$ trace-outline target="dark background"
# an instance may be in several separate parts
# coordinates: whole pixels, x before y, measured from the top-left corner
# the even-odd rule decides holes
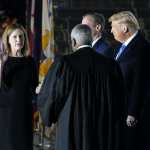
[[[0,10],[7,10],[9,14],[13,17],[13,16],[18,18],[19,22],[23,23],[24,25],[26,22],[25,14],[26,12],[26,0],[0,0]]]
[[[143,32],[148,40],[150,40],[150,0],[54,0],[54,8],[53,6],[54,12],[55,34],[55,41],[57,49],[61,49],[63,51],[69,51],[67,50],[71,48],[69,46],[70,40],[69,42],[70,32],[73,26],[80,23],[83,15],[88,12],[90,11],[91,12],[96,11],[103,14],[106,19],[106,32],[111,38],[110,30],[110,26],[108,22],[108,17],[109,17],[115,12],[117,12],[121,10],[129,10],[133,12],[138,18],[142,26],[143,30]],[[32,0],[0,0],[0,10],[5,9],[6,9],[12,13],[10,14],[18,18],[19,22],[20,22],[24,25],[28,24],[28,20],[29,20],[27,16],[28,12],[26,11],[30,10],[26,8],[27,4],[27,3],[31,3]],[[37,1],[42,2],[42,0],[35,0]]]

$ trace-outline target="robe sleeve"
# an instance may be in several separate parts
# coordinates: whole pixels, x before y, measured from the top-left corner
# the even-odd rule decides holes
[[[43,123],[47,126],[51,126],[51,124],[56,122],[59,114],[64,103],[63,99],[64,99],[63,86],[63,78],[64,70],[63,61],[61,57],[60,59],[59,59],[53,63],[48,72],[44,80],[43,84],[41,88],[41,90],[38,96],[38,100],[37,105],[38,103],[38,109],[40,112]]]
[[[125,94],[125,85],[122,73],[120,68],[118,64],[116,62],[116,69],[115,73],[116,81],[115,79],[116,85],[114,82],[115,87],[111,89],[116,89],[114,92],[113,90],[114,94],[114,95],[118,96],[116,97],[117,101],[116,100],[116,105],[118,105],[117,113],[118,117],[117,115],[118,120],[121,120],[124,125],[125,121],[124,120],[126,119],[127,113],[127,100]]]

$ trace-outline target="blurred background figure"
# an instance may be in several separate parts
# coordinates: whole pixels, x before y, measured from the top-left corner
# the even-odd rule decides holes
[[[1,54],[3,50],[2,39],[2,35],[6,27],[9,25],[17,22],[17,18],[11,15],[11,12],[10,12],[6,10],[0,10],[0,52]]]
[[[85,24],[89,26],[92,31],[92,47],[98,52],[108,57],[109,57],[113,58],[114,54],[114,52],[110,45],[106,40],[106,37],[104,36],[105,24],[105,19],[103,15],[98,13],[88,13],[90,14],[85,14],[82,19],[82,24]]]
[[[0,11],[0,84],[1,86],[1,82],[2,78],[1,80],[2,74],[1,76],[2,71],[3,63],[5,60],[5,52],[3,48],[2,36],[5,29],[9,24],[12,24],[17,22],[17,18],[16,18],[13,16],[12,16],[10,11],[7,11],[3,9],[1,10]]]

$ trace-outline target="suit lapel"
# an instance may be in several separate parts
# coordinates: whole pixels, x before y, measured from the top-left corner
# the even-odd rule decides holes
[[[118,61],[124,60],[124,59],[129,57],[133,55],[134,52],[135,54],[135,50],[137,50],[139,41],[141,37],[142,36],[138,33],[132,40],[125,48],[124,50],[118,59]]]

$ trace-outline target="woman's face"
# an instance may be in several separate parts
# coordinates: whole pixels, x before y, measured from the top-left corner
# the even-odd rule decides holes
[[[24,46],[24,41],[25,39],[23,31],[21,29],[17,29],[13,31],[9,36],[9,40],[8,40],[11,50],[11,52],[13,56],[17,56],[17,52],[19,54],[21,54],[21,50]]]

